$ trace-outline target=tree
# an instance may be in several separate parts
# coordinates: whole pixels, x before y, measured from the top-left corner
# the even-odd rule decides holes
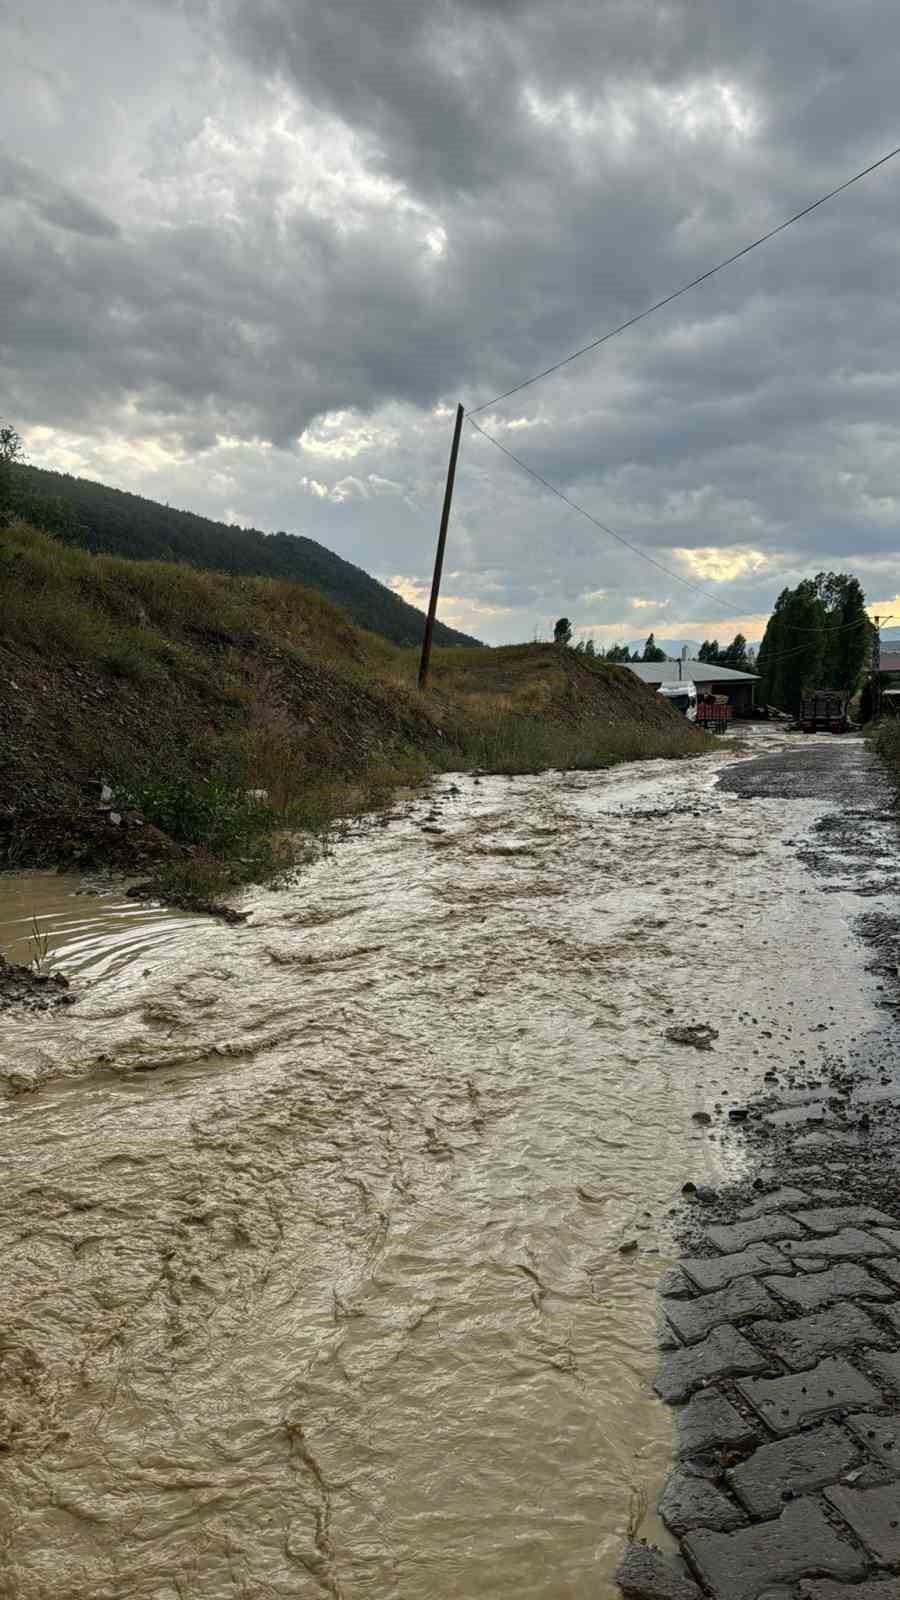
[[[767,701],[797,711],[803,689],[831,688],[854,694],[871,653],[874,629],[866,613],[865,598],[858,580],[849,574],[820,573],[813,579],[804,581],[794,589],[781,591],[756,659],[762,682],[762,695]]]
[[[803,691],[820,686],[825,652],[825,609],[818,594],[816,580],[804,580],[794,590],[786,589],[779,596],[760,648],[758,663],[764,700],[795,713],[799,711]]]
[[[749,671],[749,665],[747,655],[747,640],[742,634],[738,633],[730,645],[718,654],[718,661],[720,665],[738,671]]]
[[[11,425],[0,423],[0,515],[8,514],[12,504],[13,467],[24,460],[24,452],[21,438],[18,433]]]
[[[560,617],[556,622],[554,628],[554,643],[561,648],[570,646],[572,635],[572,630],[570,622],[567,617]]]
[[[619,644],[613,644],[606,649],[605,658],[608,662],[617,663],[626,663],[631,661],[632,657],[627,645]]]
[[[587,657],[592,658],[596,657],[596,651],[593,638],[589,637],[584,644],[584,652]]]
[[[712,664],[718,664],[720,661],[720,656],[718,640],[704,640],[698,652],[698,660]]]
[[[661,662],[667,659],[664,651],[656,645],[654,633],[652,631],[646,641],[641,659],[644,662]]]
[[[823,667],[823,687],[839,688],[851,695],[855,693],[864,669],[870,658],[874,629],[866,613],[864,594],[857,579],[847,574],[819,573],[815,580],[817,592],[825,610],[825,645]]]

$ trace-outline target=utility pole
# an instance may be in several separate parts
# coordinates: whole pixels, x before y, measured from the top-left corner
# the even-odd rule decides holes
[[[421,651],[418,679],[419,689],[424,688],[427,681],[431,654],[433,633],[441,580],[443,562],[464,413],[463,405],[458,403],[451,448],[435,561],[431,593]]]
[[[872,645],[872,701],[873,720],[880,716],[881,708],[881,679],[880,672],[881,664],[880,617],[876,615],[873,619],[874,629],[874,637]]]

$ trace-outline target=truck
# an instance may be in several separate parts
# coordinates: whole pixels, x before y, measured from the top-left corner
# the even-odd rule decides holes
[[[798,719],[801,730],[806,733],[825,732],[841,734],[848,730],[848,708],[849,696],[842,691],[819,689],[804,694],[801,699],[800,713]]]
[[[664,683],[660,685],[657,692],[669,701],[673,708],[683,714],[687,720],[692,721],[696,720],[697,712],[697,694],[695,684],[689,680]]]

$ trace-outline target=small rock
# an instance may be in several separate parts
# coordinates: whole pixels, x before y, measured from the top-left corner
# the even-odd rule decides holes
[[[618,1247],[619,1249],[619,1253],[624,1255],[633,1253],[637,1250],[638,1242],[636,1239],[627,1241]]]
[[[701,1591],[691,1580],[678,1573],[656,1549],[640,1544],[631,1543],[627,1547],[615,1575],[615,1581],[625,1596],[632,1600],[701,1600]]]
[[[701,1111],[692,1113],[692,1121],[693,1121],[699,1124],[710,1124],[712,1119],[709,1113]]]
[[[718,1030],[708,1024],[676,1025],[665,1029],[665,1037],[672,1042],[691,1046],[700,1050],[711,1050],[713,1040],[719,1037]]]

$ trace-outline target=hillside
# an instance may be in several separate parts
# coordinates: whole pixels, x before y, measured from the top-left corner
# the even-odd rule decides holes
[[[630,758],[701,753],[707,741],[629,672],[546,645],[435,651],[433,686],[417,690],[415,655],[354,627],[314,589],[264,578],[230,578],[177,565],[89,555],[18,522],[0,530],[0,579],[5,603],[0,647],[0,866],[30,862],[111,863],[131,869],[164,863],[183,882],[210,874],[218,887],[269,872],[276,862],[269,844],[286,830],[314,832],[351,813],[384,806],[398,783],[415,783],[434,771],[477,767],[504,772],[535,771],[551,766],[597,768]],[[266,790],[265,806],[246,800],[249,790]],[[101,780],[115,792],[104,810]]]
[[[404,646],[421,642],[425,615],[362,570],[307,537],[230,526],[83,478],[18,464],[13,471],[13,509],[25,520],[54,532],[68,543],[93,551],[134,559],[188,562],[197,567],[234,576],[260,576],[295,580],[315,589],[346,610],[354,623]],[[434,643],[444,646],[476,646],[480,641],[437,622]]]

